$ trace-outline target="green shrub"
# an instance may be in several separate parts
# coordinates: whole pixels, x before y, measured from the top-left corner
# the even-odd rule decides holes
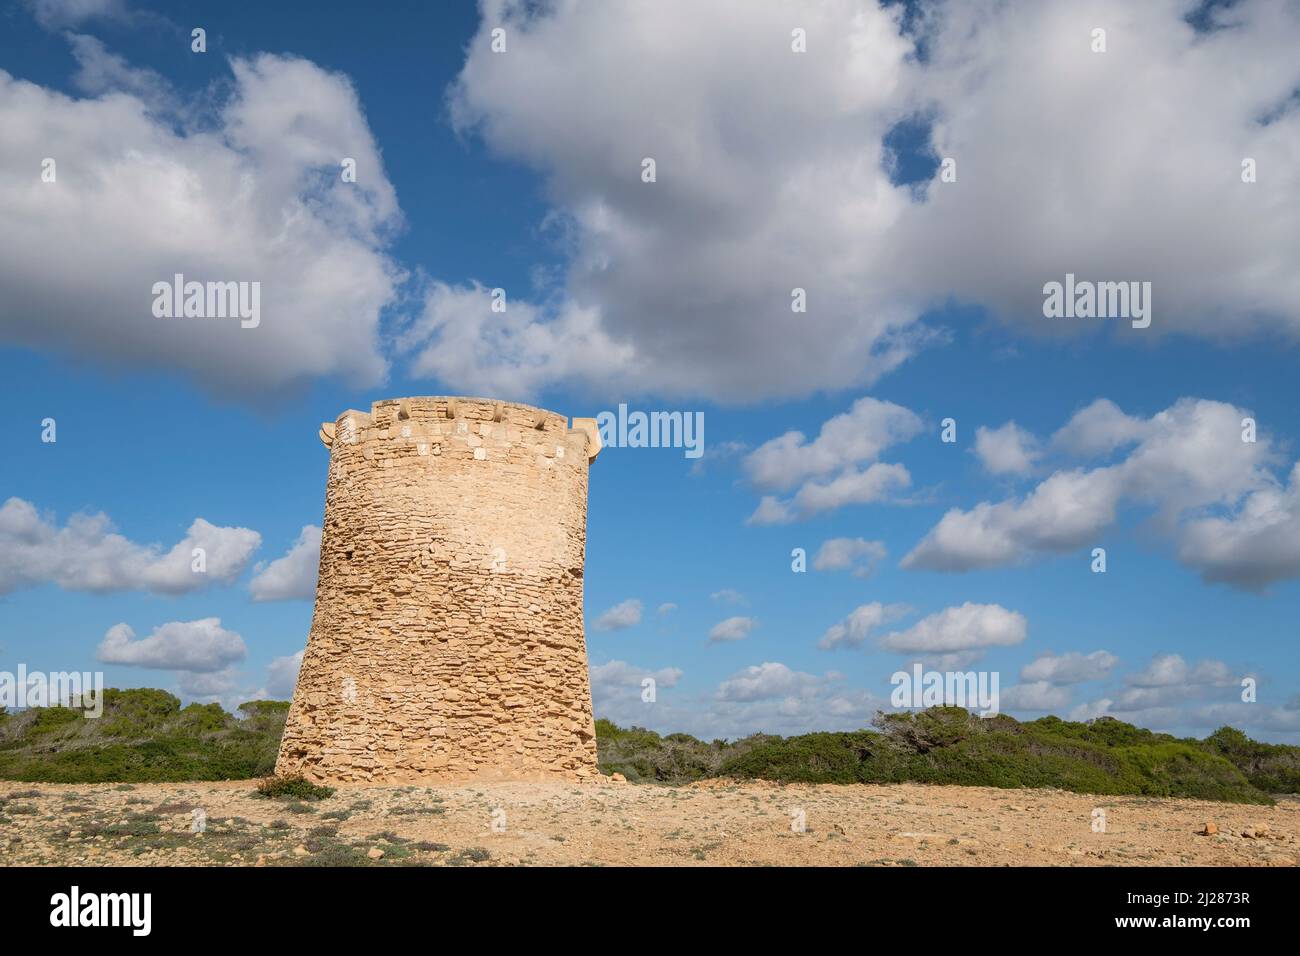
[[[1270,803],[1269,793],[1300,793],[1300,747],[1256,742],[1240,731],[1224,726],[1203,741],[1177,739],[1107,717],[1084,723],[1050,716],[1022,723],[1004,714],[982,719],[960,708],[944,707],[876,716],[875,730],[813,733],[786,738],[759,733],[736,741],[703,741],[685,732],[662,735],[641,727],[622,728],[605,719],[595,721],[599,767],[604,774],[621,773],[631,781],[674,785],[712,777],[760,778],[783,782],[834,783],[882,783],[913,782],[1001,787],[1052,787],[1077,792],[1181,797],[1250,803]],[[153,689],[105,690],[103,717],[88,721],[77,708],[35,708],[0,716],[0,779],[69,783],[193,781],[263,778],[260,795],[291,801],[290,812],[312,812],[302,801],[317,801],[334,793],[300,778],[274,778],[274,767],[289,702],[249,701],[231,715],[215,704],[181,706],[175,695]],[[366,810],[370,801],[360,800],[350,810]]]
[[[284,799],[296,801],[319,801],[335,795],[334,788],[316,785],[301,776],[285,776],[279,777],[271,776],[261,780],[258,785],[256,795],[268,799]]]
[[[1229,761],[1242,772],[1254,787],[1269,793],[1300,793],[1300,747],[1254,742],[1242,732],[1230,727],[1222,727],[1200,744],[1206,751],[1221,756]]]
[[[66,727],[71,724],[80,723],[84,718],[82,710],[58,706],[34,708],[35,714],[30,727],[30,734],[46,734]]]

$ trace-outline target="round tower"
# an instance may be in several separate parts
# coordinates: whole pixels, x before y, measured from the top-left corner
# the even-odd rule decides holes
[[[409,783],[475,777],[496,779],[589,778],[598,772],[583,623],[583,592],[588,466],[601,448],[594,420],[573,420],[539,408],[481,398],[419,397],[376,402],[369,413],[352,410],[321,426],[320,437],[330,451],[318,585],[311,629],[276,764],[277,775],[301,774],[317,782]]]

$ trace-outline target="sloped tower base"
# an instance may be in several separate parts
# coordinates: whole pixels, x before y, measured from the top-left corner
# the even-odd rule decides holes
[[[593,422],[568,419],[542,409],[479,398],[424,397],[376,402],[369,414],[351,410],[320,429],[330,454],[319,576],[312,626],[275,768],[278,775],[300,774],[317,782],[419,783],[470,779],[582,779],[596,776],[596,749],[583,625],[583,587],[588,467],[601,445]]]

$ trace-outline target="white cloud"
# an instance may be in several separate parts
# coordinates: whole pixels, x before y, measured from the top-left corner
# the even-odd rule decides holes
[[[671,602],[666,602],[659,605],[657,609],[657,614],[661,616],[668,614],[678,609],[678,605]]]
[[[743,441],[729,440],[722,442],[709,443],[702,451],[702,456],[694,461],[688,473],[691,477],[699,477],[705,474],[714,466],[727,462],[744,454],[750,450],[749,445]]]
[[[507,308],[503,313],[492,310],[492,290],[477,283],[456,287],[436,280],[426,289],[422,312],[399,339],[399,345],[411,352],[410,374],[436,379],[454,389],[458,388],[515,399],[533,398],[548,385],[564,379],[600,384],[607,392],[626,380],[634,368],[634,352],[629,346],[615,342],[601,326],[595,311],[567,303],[552,321],[540,321],[540,307],[507,293]]]
[[[594,665],[591,669],[591,679],[593,694],[606,694],[617,688],[635,688],[639,697],[641,690],[641,681],[648,677],[654,679],[658,687],[669,688],[675,686],[683,674],[682,669],[670,667],[654,671],[638,667],[621,660],[612,660],[602,665]]]
[[[1107,468],[1088,471],[1057,472],[1040,484],[1025,500],[992,504],[984,501],[968,511],[952,508],[901,563],[901,567],[945,571],[961,571],[1007,564],[1021,559],[1034,550],[1066,551],[1090,542],[1114,520],[1119,494],[1115,473]]]
[[[1199,570],[1207,582],[1222,582],[1249,590],[1261,590],[1274,581],[1300,577],[1300,462],[1293,467],[1288,486],[1268,486],[1247,495],[1232,514],[1190,520],[1183,530],[1178,547],[1178,559],[1188,566]]]
[[[868,383],[910,355],[916,344],[905,330],[913,315],[880,294],[889,272],[880,264],[889,227],[910,202],[908,191],[889,185],[880,140],[896,114],[900,78],[910,44],[898,35],[896,13],[848,0],[801,7],[800,22],[817,41],[817,54],[790,54],[790,16],[779,4],[666,2],[647,5],[632,16],[616,5],[580,2],[542,7],[490,0],[451,100],[458,127],[476,130],[496,152],[542,171],[570,257],[559,303],[527,313],[476,313],[477,346],[457,340],[452,351],[477,360],[442,372],[474,385],[516,373],[531,385],[574,373],[557,347],[537,356],[518,350],[496,352],[497,335],[551,339],[574,339],[575,320],[604,361],[583,376],[596,383],[737,397],[802,393]],[[805,288],[816,333],[790,335],[792,288]],[[487,31],[503,25],[512,39],[508,56],[492,55]],[[649,155],[657,162],[657,183],[641,183],[641,161]],[[701,37],[724,35],[727,43],[701,45]]]
[[[977,427],[974,451],[985,469],[994,475],[1026,475],[1032,471],[1039,456],[1038,442],[1035,436],[1021,428],[1014,422],[1009,422],[994,430],[983,426]]]
[[[1044,682],[1063,685],[1103,679],[1108,676],[1120,659],[1102,649],[1086,655],[1078,652],[1071,652],[1061,655],[1043,654],[1020,670],[1021,679],[1028,682]]]
[[[170,112],[178,109],[178,103],[170,87],[161,75],[150,69],[133,67],[121,56],[111,53],[99,39],[88,35],[66,34],[79,69],[73,77],[73,83],[81,92],[94,96],[117,92],[127,93],[138,98],[156,112]]]
[[[1178,654],[1157,655],[1146,668],[1127,677],[1128,683],[1141,688],[1149,688],[1211,684],[1221,685],[1234,683],[1236,679],[1228,666],[1221,661],[1205,660],[1192,667]]]
[[[129,16],[124,0],[25,0],[36,20],[44,29],[51,30],[76,26],[88,21],[97,19],[120,20]]]
[[[751,482],[762,490],[787,491],[798,488],[791,498],[784,500],[766,494],[749,520],[750,525],[784,523],[848,505],[872,503],[910,485],[911,477],[905,466],[875,461],[886,448],[915,437],[923,426],[918,415],[894,403],[867,397],[858,399],[849,410],[826,421],[811,443],[801,431],[789,431],[762,444],[744,459],[744,468]]]
[[[718,623],[709,632],[709,642],[724,642],[737,641],[746,637],[757,624],[756,618],[740,616],[732,616]]]
[[[1083,722],[1091,721],[1103,716],[1108,716],[1113,702],[1108,698],[1102,698],[1095,701],[1082,703],[1071,710],[1068,719],[1072,721]]]
[[[640,623],[642,615],[643,606],[641,601],[637,599],[628,599],[610,608],[597,617],[592,626],[595,631],[610,631],[627,629]]]
[[[1234,28],[1199,35],[1182,19],[1196,5],[1189,0],[1071,2],[1067,0],[979,1],[938,5],[929,23],[928,60],[915,69],[916,91],[937,109],[933,148],[959,161],[958,183],[929,183],[926,202],[901,220],[896,236],[900,257],[916,253],[915,241],[927,238],[964,254],[945,259],[944,285],[959,298],[981,302],[1008,320],[1053,334],[1098,334],[1105,326],[1125,337],[1149,339],[1173,331],[1221,339],[1268,327],[1293,336],[1300,328],[1300,291],[1286,251],[1300,245],[1300,223],[1291,200],[1300,190],[1300,167],[1290,160],[1300,143],[1300,112],[1293,97],[1300,75],[1294,51],[1300,40],[1300,11],[1292,3],[1260,2],[1233,4]],[[1139,332],[1124,322],[1044,319],[1042,285],[1068,272],[1089,280],[1143,280],[1152,282],[1154,306],[1152,327]],[[1269,177],[1248,185],[1241,181],[1242,157],[1253,157]],[[1104,25],[1110,42],[1104,55],[1091,52],[1091,30]],[[1151,109],[1156,102],[1195,104],[1194,108]],[[1095,124],[1103,118],[1110,135],[1098,137]]]
[[[717,699],[731,701],[751,701],[776,697],[799,696],[817,687],[822,679],[807,673],[794,671],[784,664],[777,662],[765,662],[760,665],[750,666],[720,684],[716,693]]]
[[[1123,446],[1134,444],[1145,436],[1149,429],[1148,423],[1124,413],[1114,402],[1104,398],[1096,400],[1073,415],[1067,423],[1052,436],[1052,446],[1085,459],[1105,455]]]
[[[879,562],[886,556],[886,547],[882,541],[875,540],[871,541],[861,538],[833,538],[823,542],[814,559],[813,566],[815,571],[828,571],[851,570],[855,577],[869,577]]]
[[[858,607],[841,622],[834,625],[826,631],[818,643],[819,647],[826,650],[844,647],[853,648],[861,646],[874,630],[885,624],[896,620],[908,612],[908,607],[896,604],[886,605],[879,602],[872,602]]]
[[[159,669],[206,673],[216,672],[246,657],[246,647],[240,634],[220,627],[220,618],[207,618],[188,622],[171,622],[158,626],[148,637],[136,640],[134,630],[124,622],[108,629],[96,652],[101,662]]]
[[[750,524],[780,523],[807,518],[822,512],[835,510],[844,506],[868,504],[884,500],[893,493],[909,486],[911,482],[910,474],[903,465],[876,463],[861,471],[849,470],[825,483],[811,480],[804,484],[789,503],[775,501],[769,496],[765,496],[749,520]]]
[[[1096,424],[1096,403],[1075,416],[1065,430],[1069,446],[1097,451],[1136,441],[1122,460],[1102,467],[1054,472],[1023,499],[979,503],[969,510],[951,509],[902,562],[902,567],[956,572],[1015,563],[1038,554],[1067,552],[1094,543],[1115,520],[1118,509],[1125,501],[1152,509],[1155,528],[1178,537],[1180,523],[1213,507],[1230,508],[1248,494],[1245,516],[1256,502],[1273,523],[1286,523],[1293,501],[1270,491],[1278,486],[1269,468],[1276,457],[1266,435],[1253,443],[1241,441],[1241,422],[1248,412],[1226,403],[1185,397],[1169,408],[1123,429],[1123,439],[1112,428],[1104,439],[1096,428],[1074,428],[1082,416]],[[1248,516],[1239,527],[1248,543],[1235,554],[1227,536],[1220,542],[1210,541],[1217,526],[1200,518],[1184,530],[1182,559],[1218,580],[1255,582],[1289,573],[1287,548],[1274,549],[1262,566],[1251,567],[1253,539],[1248,529],[1257,527]],[[1114,423],[1119,410],[1107,410],[1104,415]]]
[[[810,443],[802,432],[791,430],[762,444],[745,458],[744,467],[751,481],[759,488],[782,491],[788,490],[811,478],[826,478],[864,463],[876,461],[884,450],[898,443],[908,441],[921,431],[922,421],[916,414],[900,405],[870,397],[856,400],[849,411],[832,417],[823,424],[816,438]]]
[[[738,604],[742,605],[747,603],[745,596],[740,592],[731,588],[725,588],[710,594],[710,599],[716,602],[731,604]]]
[[[174,595],[200,590],[214,582],[230,583],[243,572],[260,543],[260,535],[251,529],[215,526],[201,518],[194,519],[184,537],[165,553],[159,545],[139,545],[114,532],[110,519],[104,514],[74,514],[61,529],[27,501],[14,497],[0,506],[0,593],[51,583],[69,591],[109,592],[135,590]],[[194,549],[202,549],[207,571],[196,573]]]
[[[1143,670],[1125,676],[1125,686],[1113,695],[1113,710],[1117,715],[1128,714],[1134,722],[1150,726],[1152,720],[1164,720],[1168,717],[1152,717],[1152,712],[1181,706],[1187,702],[1225,694],[1234,699],[1240,690],[1240,677],[1225,662],[1208,659],[1191,666],[1180,654],[1156,655]]]
[[[269,601],[314,598],[320,559],[322,529],[311,524],[303,527],[294,544],[285,555],[267,564],[259,564],[249,587],[253,601]]]
[[[906,630],[885,635],[879,642],[880,647],[903,653],[938,654],[987,649],[991,647],[1016,645],[1024,641],[1027,634],[1027,621],[1023,615],[994,604],[976,604],[968,602],[960,605],[927,616]]]
[[[235,668],[229,667],[221,670],[209,672],[195,672],[183,671],[178,674],[178,686],[183,698],[198,700],[205,703],[210,702],[223,703],[241,684],[241,676]]]
[[[0,325],[5,343],[45,347],[115,365],[148,366],[181,372],[228,399],[250,402],[319,377],[337,376],[368,387],[383,382],[388,365],[379,347],[379,312],[395,300],[401,274],[384,250],[400,219],[399,205],[349,80],[301,59],[268,55],[232,59],[228,96],[202,99],[162,116],[157,111],[174,96],[153,73],[133,68],[93,39],[73,37],[81,85],[97,94],[93,99],[73,98],[0,72],[0,126],[6,133],[0,156],[0,203],[12,228],[0,232]],[[190,281],[261,282],[261,322],[256,328],[241,328],[238,319],[157,319],[152,313],[154,283],[171,281],[178,272]],[[57,182],[39,181],[43,157],[57,160]],[[342,158],[357,160],[357,183],[341,182]]]
[[[1082,704],[1071,712],[1070,718],[1079,721],[1107,715],[1146,728],[1179,736],[1202,736],[1223,725],[1230,725],[1258,737],[1262,734],[1273,740],[1300,741],[1300,710],[1294,700],[1277,705],[1241,701],[1241,679],[1248,676],[1258,678],[1257,673],[1236,673],[1224,662],[1210,659],[1190,664],[1178,654],[1157,655],[1143,670],[1127,676],[1122,688],[1095,701]]]
[[[666,667],[655,670],[639,667],[622,660],[612,660],[604,664],[591,666],[590,673],[593,709],[596,717],[610,720],[621,726],[647,726],[652,722],[670,732],[676,731],[690,720],[674,701],[674,695],[664,693],[676,687],[684,672],[677,667]],[[652,700],[646,701],[643,696],[646,690],[642,683],[648,679],[653,681],[654,695]]]
[[[266,690],[268,695],[276,699],[290,699],[295,689],[298,675],[305,652],[301,650],[292,655],[275,658],[268,666],[268,672]]]
[[[1012,686],[1001,690],[999,706],[1003,711],[1012,710],[1045,711],[1058,712],[1069,706],[1071,695],[1069,688],[1052,684],[1047,681],[1036,681]]]
[[[868,384],[919,348],[917,317],[926,306],[957,298],[1047,334],[1139,334],[1124,323],[1044,320],[1041,286],[1072,271],[1083,279],[1152,281],[1155,317],[1147,339],[1175,330],[1217,338],[1263,328],[1300,329],[1300,293],[1287,252],[1300,242],[1290,198],[1300,191],[1300,169],[1291,160],[1300,142],[1300,114],[1291,97],[1300,80],[1293,53],[1300,38],[1300,13],[1278,1],[1237,4],[1234,28],[1198,36],[1184,21],[1190,0],[1067,2],[985,0],[928,6],[922,18],[926,57],[898,29],[905,5],[836,0],[799,7],[810,52],[790,53],[791,16],[782,4],[664,0],[636,12],[595,0],[550,4],[489,0],[451,101],[456,124],[543,175],[567,261],[560,287],[540,290],[530,311],[473,314],[440,371],[468,384],[512,379],[534,388],[578,374],[588,383],[746,399]],[[881,141],[898,120],[917,114],[933,115],[932,149],[959,162],[958,182],[894,187],[884,170],[894,160]],[[491,348],[503,329],[509,339],[541,338],[542,351]],[[1105,22],[1112,44],[1103,56],[1090,51],[1091,29]],[[493,55],[487,33],[498,26],[509,32],[509,55]],[[1246,155],[1259,161],[1259,182],[1242,184],[1239,164]],[[807,289],[808,313],[789,311],[794,287]],[[641,160],[657,161],[657,183],[640,182]],[[1150,102],[1194,102],[1198,108],[1151,111]],[[963,250],[935,273],[935,250]],[[580,327],[596,344],[585,348],[573,330]],[[571,343],[582,361],[569,362],[563,343]],[[1115,135],[1097,136],[1098,116]]]

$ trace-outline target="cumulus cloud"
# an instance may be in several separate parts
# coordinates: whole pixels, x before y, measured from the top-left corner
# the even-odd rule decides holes
[[[841,0],[801,8],[800,21],[819,46],[816,56],[790,54],[790,17],[778,4],[668,2],[648,6],[631,16],[615,5],[586,2],[547,6],[490,0],[450,101],[459,128],[478,133],[494,151],[541,171],[553,206],[552,217],[571,251],[560,295],[530,313],[477,313],[476,341],[494,348],[453,341],[473,364],[445,370],[476,386],[495,375],[522,375],[521,386],[566,371],[563,346],[578,325],[604,359],[589,381],[748,398],[868,383],[912,354],[911,313],[880,294],[888,272],[878,264],[890,225],[910,203],[908,190],[892,187],[883,167],[881,138],[894,119],[901,76],[911,43],[898,34],[896,12]],[[816,335],[789,335],[794,288],[805,288]],[[496,336],[521,337],[520,322],[546,346],[541,355],[495,351]],[[512,39],[508,57],[490,54],[488,32],[501,25]],[[641,182],[642,159],[656,160],[657,182]],[[702,37],[722,35],[728,43],[700,45]]]
[[[859,538],[835,538],[824,541],[814,559],[813,566],[816,571],[830,571],[851,570],[854,576],[865,578],[870,576],[878,564],[886,555],[886,547],[882,541]]]
[[[594,0],[542,5],[515,0],[489,0],[450,101],[456,126],[544,176],[554,226],[567,258],[561,279],[518,310],[496,315],[476,306],[453,334],[439,372],[468,386],[496,380],[531,388],[577,375],[590,383],[736,399],[796,395],[869,383],[923,346],[922,310],[955,297],[1046,334],[1139,334],[1122,323],[1044,320],[1041,287],[1069,271],[1087,280],[1151,280],[1155,294],[1151,338],[1173,330],[1217,338],[1261,329],[1300,330],[1300,296],[1286,251],[1300,243],[1300,224],[1289,198],[1300,192],[1300,169],[1290,160],[1300,143],[1300,110],[1295,107],[1300,10],[1277,1],[1235,4],[1233,29],[1198,34],[1186,21],[1189,0],[1103,0],[1083,6],[1063,0],[984,0],[930,5],[911,34],[901,28],[906,5],[834,0],[799,8],[810,52],[790,53],[790,14],[781,4],[664,0],[636,12]],[[892,183],[896,157],[882,142],[901,120],[925,117],[932,154],[958,159],[958,182]],[[509,56],[492,55],[487,32],[501,26],[509,33]],[[1104,22],[1111,42],[1104,56],[1090,50],[1091,30]],[[1259,182],[1241,183],[1242,156],[1258,161]],[[807,313],[790,312],[795,288],[807,292]],[[639,178],[645,157],[656,160],[656,182]],[[1152,114],[1150,101],[1197,104]],[[494,350],[498,337],[540,345]],[[1115,136],[1096,136],[1101,117]]]
[[[277,657],[268,666],[266,689],[267,695],[277,699],[290,699],[295,689],[298,675],[305,652],[301,650],[292,655]]]
[[[731,588],[725,588],[710,594],[710,599],[716,602],[731,604],[746,604],[747,600],[743,593]]]
[[[757,624],[756,618],[742,616],[732,616],[718,623],[709,632],[709,642],[728,642],[741,640],[747,636]]]
[[[259,564],[249,587],[253,601],[267,601],[301,599],[310,599],[314,597],[320,558],[322,529],[311,524],[303,527],[296,541],[286,554],[267,564]]]
[[[593,711],[598,719],[608,719],[621,726],[656,727],[667,733],[676,732],[686,726],[697,726],[691,704],[676,690],[684,672],[675,666],[652,669],[637,666],[623,660],[612,660],[604,664],[593,665],[590,670]]]
[[[827,420],[811,443],[801,431],[789,431],[762,444],[744,459],[744,468],[750,481],[760,490],[797,491],[785,501],[773,495],[765,495],[748,522],[754,524],[784,523],[845,506],[876,502],[911,484],[911,475],[904,466],[876,461],[883,451],[894,444],[908,441],[921,431],[922,421],[914,412],[894,403],[865,396],[854,403],[850,410]]]
[[[230,667],[211,672],[195,672],[183,671],[178,674],[178,687],[183,698],[201,701],[222,703],[239,687],[242,678],[237,669]]]
[[[1179,705],[1184,702],[1203,699],[1225,692],[1231,697],[1235,697],[1240,689],[1240,677],[1224,661],[1206,659],[1191,666],[1179,653],[1156,655],[1146,667],[1125,677],[1125,686],[1113,695],[1112,712],[1118,714],[1142,714],[1146,712]]]
[[[302,59],[264,54],[230,60],[231,78],[222,94],[167,111],[175,96],[154,73],[132,67],[93,39],[73,36],[78,85],[94,98],[75,98],[0,72],[0,124],[6,135],[0,154],[0,205],[12,227],[0,234],[0,325],[5,343],[47,348],[108,363],[178,370],[225,397],[249,402],[323,376],[338,376],[359,387],[379,384],[388,370],[379,342],[380,313],[395,300],[402,273],[384,250],[401,219],[396,197],[350,81]],[[260,325],[241,329],[240,319],[155,318],[154,283],[171,282],[178,273],[193,282],[260,282]],[[341,182],[342,158],[356,159],[357,183]],[[42,160],[56,160],[57,181],[41,182]]]
[[[243,572],[261,541],[259,533],[245,528],[216,526],[199,517],[192,522],[185,537],[165,552],[160,545],[139,545],[116,533],[107,514],[74,514],[62,528],[50,518],[42,516],[32,503],[13,497],[0,506],[0,594],[53,582],[64,590],[100,593],[133,590],[175,595],[199,590],[215,582],[230,583]],[[201,549],[206,571],[195,571],[195,550]]]
[[[659,605],[657,609],[657,614],[661,616],[668,614],[678,609],[678,605],[672,602],[666,602]]]
[[[76,88],[92,97],[115,92],[129,93],[148,105],[154,112],[163,113],[175,111],[178,107],[176,97],[165,79],[155,71],[145,68],[134,67],[124,58],[109,51],[99,39],[88,35],[68,34],[67,38],[79,68],[72,78]]]
[[[133,629],[125,623],[116,624],[107,631],[97,650],[99,660],[106,663],[211,674],[243,659],[247,653],[243,639],[239,634],[221,627],[220,619],[215,617],[186,622],[170,622],[159,626],[147,637],[137,640]]]
[[[1120,659],[1102,649],[1086,655],[1078,652],[1070,652],[1062,655],[1044,654],[1022,668],[1019,675],[1023,681],[1038,683],[1042,682],[1063,685],[1107,678]]]
[[[1237,672],[1225,662],[1211,659],[1190,663],[1178,654],[1158,655],[1140,671],[1127,675],[1121,687],[1096,700],[1083,703],[1070,712],[1071,719],[1083,720],[1109,716],[1157,731],[1183,736],[1201,736],[1225,724],[1245,730],[1254,736],[1267,735],[1268,739],[1300,740],[1300,711],[1295,700],[1273,705],[1241,701],[1242,678],[1259,676],[1248,672]]]
[[[1271,467],[1277,456],[1266,435],[1255,442],[1243,442],[1241,423],[1247,411],[1223,402],[1186,398],[1145,420],[1130,420],[1108,403],[1096,403],[1076,414],[1063,430],[1062,444],[1095,452],[1131,445],[1120,460],[1103,466],[1056,471],[1023,498],[979,503],[969,510],[951,509],[902,561],[903,568],[960,571],[1017,563],[1038,554],[1067,552],[1093,543],[1113,522],[1122,503],[1148,508],[1155,528],[1180,540],[1179,557],[1211,579],[1255,586],[1297,572],[1292,549],[1278,537],[1295,517],[1296,496],[1282,491]],[[1226,518],[1205,517],[1215,507],[1232,513]]]
[[[1149,423],[1125,413],[1112,401],[1103,398],[1094,401],[1073,415],[1067,423],[1052,436],[1052,443],[1055,448],[1082,458],[1091,458],[1106,455],[1118,448],[1138,442],[1149,432]]]
[[[1047,681],[1033,681],[1012,686],[1001,690],[999,704],[1002,710],[1050,711],[1055,712],[1060,711],[1069,706],[1071,695],[1069,688],[1053,684]]]
[[[1187,566],[1197,569],[1207,582],[1221,582],[1248,590],[1260,591],[1274,581],[1300,577],[1300,462],[1293,467],[1288,485],[1267,486],[1247,495],[1238,507],[1226,515],[1206,517],[1190,521],[1184,528],[1178,548],[1178,557]]]
[[[717,691],[717,699],[732,701],[750,701],[767,698],[799,695],[818,685],[822,679],[812,674],[792,670],[787,665],[777,662],[765,662],[760,665],[750,666],[720,684]]]
[[[1027,634],[1027,621],[1023,615],[996,604],[978,604],[967,602],[924,617],[905,631],[893,632],[881,638],[879,645],[883,649],[912,654],[939,654],[981,651],[991,647],[1016,645],[1024,641]]]
[[[593,695],[607,694],[617,688],[635,688],[639,697],[641,690],[641,682],[647,678],[653,678],[657,686],[668,688],[675,686],[683,674],[681,669],[673,667],[662,668],[654,671],[632,665],[627,662],[619,660],[612,660],[604,664],[592,666],[590,672]]]
[[[818,730],[856,730],[869,726],[875,713],[888,703],[868,691],[846,685],[842,674],[832,671],[820,676],[795,670],[780,662],[766,662],[743,669],[721,683],[689,724],[702,737],[735,737],[760,732],[790,735]]]
[[[420,315],[403,333],[398,344],[411,355],[409,372],[468,390],[520,399],[532,398],[556,381],[570,380],[597,384],[608,391],[633,373],[635,356],[631,346],[614,341],[601,325],[596,311],[567,302],[551,321],[540,321],[541,307],[520,298],[507,297],[504,313],[492,310],[492,290],[476,282],[459,286],[433,281],[426,290]]]
[[[50,30],[77,26],[92,20],[122,20],[130,16],[124,0],[26,0],[26,4],[30,9],[37,22],[44,28]]]
[[[906,606],[894,604],[886,605],[879,602],[873,602],[859,606],[844,619],[827,630],[818,643],[819,647],[826,650],[845,647],[854,648],[861,646],[876,629],[905,615],[909,610]]]
[[[595,631],[611,631],[627,629],[640,623],[642,615],[643,606],[641,601],[637,599],[628,599],[610,608],[597,617],[592,626]]]
[[[1292,199],[1300,188],[1300,169],[1288,159],[1300,143],[1300,113],[1293,95],[1300,82],[1300,65],[1292,54],[1300,37],[1300,8],[1269,0],[1232,4],[1233,28],[1198,34],[1184,19],[1195,5],[1187,0],[1068,2],[978,0],[944,4],[922,20],[928,56],[915,70],[916,92],[934,107],[933,149],[958,161],[958,183],[928,183],[926,200],[900,221],[897,249],[906,256],[924,236],[947,251],[944,285],[959,298],[980,302],[1008,320],[1067,334],[1109,326],[1125,337],[1157,336],[1172,330],[1217,339],[1269,327],[1293,337],[1300,328],[1300,292],[1284,251],[1300,242],[1300,225]],[[1152,282],[1154,307],[1151,329],[1093,320],[1044,320],[1043,283],[1063,280],[1067,271],[1083,279]],[[1272,171],[1263,190],[1240,179],[1243,156]],[[1104,25],[1109,43],[1104,55],[1091,52],[1091,30]],[[1151,102],[1176,102],[1189,107],[1152,111]],[[1097,137],[1094,124],[1104,118],[1110,136]],[[1122,158],[1112,148],[1122,141]]]
[[[832,671],[820,676],[801,672],[774,661],[745,668],[704,692],[689,692],[681,684],[682,670],[670,667],[653,670],[617,660],[591,667],[593,703],[596,714],[625,726],[645,726],[665,733],[688,732],[702,739],[735,738],[757,733],[796,734],[819,730],[855,730],[869,726],[874,713],[888,702],[860,688],[846,686],[843,675]],[[648,677],[656,681],[654,702],[644,700],[642,682]]]
[[[1031,472],[1039,455],[1038,444],[1035,436],[1021,428],[1014,422],[1009,422],[999,428],[991,429],[983,426],[977,427],[974,451],[985,469],[994,475],[1024,475]]]

